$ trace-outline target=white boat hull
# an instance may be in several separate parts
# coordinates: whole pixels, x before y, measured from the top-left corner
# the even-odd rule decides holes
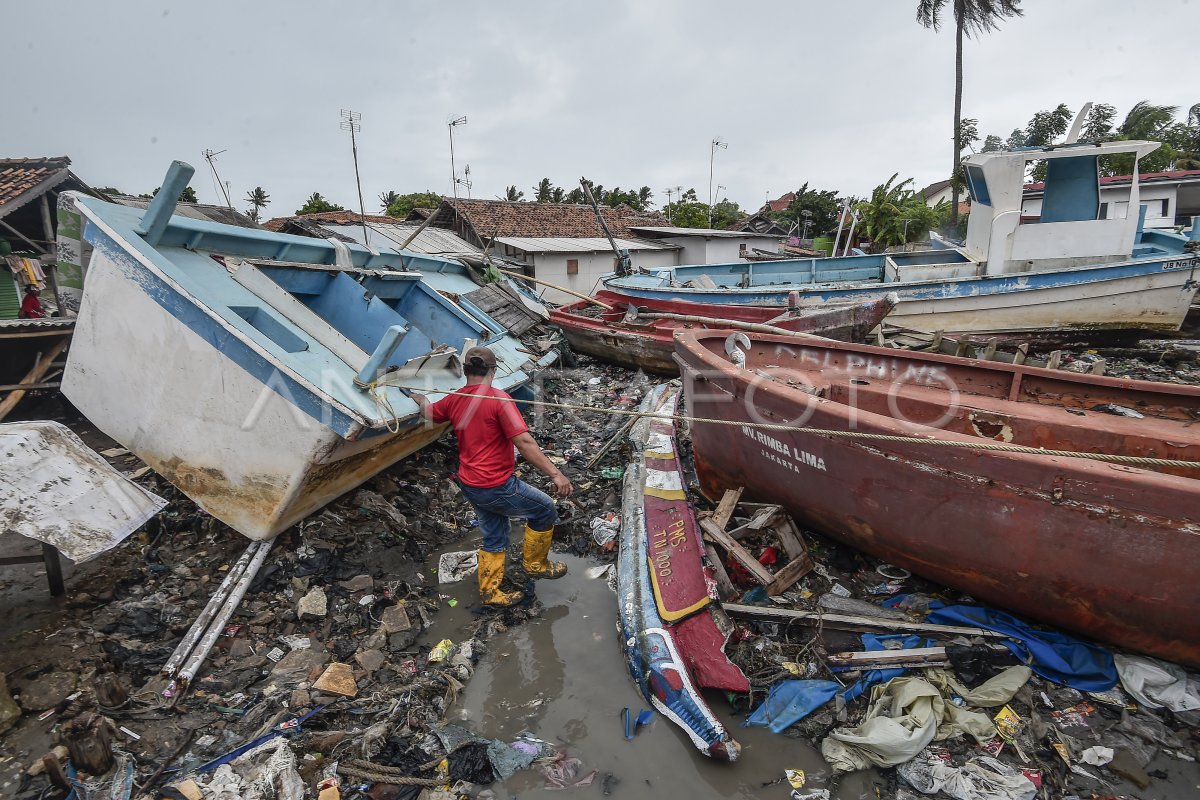
[[[214,516],[253,540],[269,539],[341,494],[439,437],[444,426],[411,425],[395,433],[378,434],[362,425],[346,430],[346,411],[326,406],[327,419],[304,412],[296,401],[300,389],[283,378],[265,381],[237,364],[218,345],[227,346],[231,335],[215,325],[204,336],[185,323],[147,292],[154,275],[135,258],[111,245],[97,248],[92,258],[75,334],[62,383],[63,394],[102,432],[119,442]]]

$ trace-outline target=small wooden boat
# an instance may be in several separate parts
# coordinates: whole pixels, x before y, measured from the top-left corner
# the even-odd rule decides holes
[[[518,342],[478,308],[446,298],[474,286],[455,262],[403,252],[379,253],[356,245],[212,223],[173,215],[174,201],[194,170],[175,161],[159,194],[145,211],[77,195],[67,195],[83,217],[86,239],[94,248],[61,391],[98,428],[130,450],[207,511],[251,539],[267,539],[441,435],[445,427],[424,424],[415,401],[397,383],[415,385],[435,399],[463,385],[460,353],[476,342],[492,349],[498,360],[497,387],[516,393],[529,381],[533,364]]]
[[[1200,666],[1200,595],[1195,590],[1200,551],[1200,387],[1161,384],[866,346],[751,333],[742,370],[726,357],[726,335],[684,331],[676,340],[690,411],[697,416],[742,424],[691,424],[697,469],[703,491],[712,499],[743,484],[757,498],[782,504],[800,521],[867,552],[990,603],[1072,631],[1185,664]],[[1008,444],[1056,450],[1183,461],[1194,466],[1125,464],[1024,452],[1000,452],[929,444],[929,437],[956,443]],[[895,441],[831,437],[811,429],[902,437]],[[789,430],[754,427],[755,423],[783,423]]]
[[[732,305],[784,306],[795,292],[802,306],[864,301],[896,291],[900,302],[890,318],[891,323],[928,332],[1084,336],[1135,330],[1172,332],[1179,330],[1198,289],[1200,218],[1194,220],[1188,236],[1147,228],[1138,213],[1140,190],[1136,175],[1129,188],[1127,217],[1107,219],[1099,196],[1098,157],[1120,154],[1139,158],[1160,147],[1156,142],[1128,140],[1099,143],[1078,143],[971,155],[963,163],[973,204],[964,246],[902,253],[661,267],[637,274],[605,276],[604,287],[639,302],[649,299]],[[1023,187],[1029,163],[1042,159],[1047,164],[1046,193],[1038,216],[1025,215]]]
[[[897,299],[892,295],[857,303],[788,309],[710,305],[677,301],[635,300],[602,290],[594,298],[613,307],[606,310],[585,299],[550,311],[551,323],[559,327],[572,349],[618,365],[662,375],[679,375],[678,367],[674,361],[673,335],[677,330],[698,329],[769,331],[812,334],[839,340],[860,341],[885,318],[895,305]]]
[[[726,637],[718,625],[715,606],[710,601],[702,568],[703,544],[685,493],[681,469],[675,447],[673,421],[644,417],[635,425],[630,437],[636,453],[626,472],[623,493],[623,513],[618,564],[619,628],[629,672],[648,702],[682,728],[699,751],[715,759],[734,761],[741,749],[701,696],[698,686],[748,693],[750,684],[738,668],[729,663],[722,652]],[[680,392],[678,385],[666,384],[655,388],[643,402],[641,411],[673,415]]]

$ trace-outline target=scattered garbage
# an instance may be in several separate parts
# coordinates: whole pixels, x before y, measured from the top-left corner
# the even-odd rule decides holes
[[[474,574],[478,568],[478,550],[447,552],[442,554],[439,558],[437,571],[439,584],[445,584],[456,583]]]

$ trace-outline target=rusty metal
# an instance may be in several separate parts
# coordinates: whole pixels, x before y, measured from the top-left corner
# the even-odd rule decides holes
[[[1193,666],[1200,666],[1200,596],[1194,589],[1200,560],[1200,473],[1184,469],[1150,469],[1020,453],[991,453],[905,442],[859,442],[803,433],[692,423],[693,442],[702,491],[715,500],[725,489],[745,485],[750,496],[783,504],[796,519],[875,556],[1019,614],[1089,636]],[[690,410],[698,418],[799,423],[811,427],[898,435],[929,434],[943,439],[1003,441],[1030,446],[1190,460],[1200,460],[1200,388],[1127,380],[833,342],[796,344],[781,336],[753,335],[746,370],[735,370],[723,354],[724,334],[684,331],[676,340]]]
[[[725,305],[709,305],[678,301],[637,299],[637,311],[653,314],[672,314],[696,319],[649,317],[626,319],[631,298],[601,290],[595,296],[606,306],[612,306],[595,317],[581,314],[592,302],[580,301],[550,311],[551,322],[562,330],[572,349],[624,367],[674,377],[680,373],[674,361],[673,334],[679,330],[721,329],[718,320],[755,325],[769,325],[784,331],[813,334],[835,339],[859,340],[880,323],[896,304],[894,298],[883,298],[862,303],[784,311],[779,308]]]

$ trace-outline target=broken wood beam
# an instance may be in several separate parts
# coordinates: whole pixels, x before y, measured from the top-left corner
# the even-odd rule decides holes
[[[744,486],[739,488],[726,490],[716,509],[713,513],[711,517],[716,526],[723,530],[727,527],[732,516],[744,491]]]
[[[32,369],[21,379],[20,384],[24,386],[38,383],[52,366],[54,360],[67,346],[69,339],[63,338],[57,342],[45,353],[40,355]],[[11,391],[0,403],[0,422],[16,407],[29,388],[22,388]]]
[[[827,656],[826,661],[830,666],[836,666],[869,669],[894,667],[903,665],[941,663],[947,661],[946,648],[940,647],[932,647],[892,650],[862,651],[834,653]]]
[[[769,597],[773,597],[783,593],[795,583],[814,569],[814,563],[808,553],[795,558],[778,571],[771,582],[766,588]]]
[[[726,612],[732,615],[783,622],[797,622],[822,625],[841,630],[858,631],[863,629],[901,632],[924,633],[933,635],[956,636],[960,635],[1002,639],[1007,637],[1003,634],[980,628],[948,625],[833,613],[824,613],[782,608],[727,603],[722,605]]]
[[[737,589],[732,582],[714,546],[706,542],[704,546],[709,561],[712,565],[719,595],[724,599],[735,597],[739,594]]]
[[[706,538],[715,543],[720,545],[736,560],[745,568],[756,581],[765,587],[772,583],[774,577],[756,558],[710,518],[706,518],[699,521]]]

